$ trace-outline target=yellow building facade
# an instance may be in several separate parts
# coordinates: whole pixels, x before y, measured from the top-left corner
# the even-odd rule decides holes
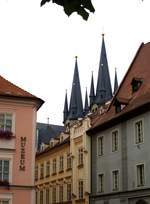
[[[53,139],[51,139],[49,145],[42,151],[38,153],[37,153],[36,157],[35,172],[35,177],[36,197],[36,204],[42,204],[63,203],[73,203],[71,202],[72,196],[72,162],[70,152],[70,141],[69,134],[65,133],[62,132],[57,138]]]
[[[90,162],[91,164],[90,142],[90,138],[91,137],[87,136],[86,132],[90,127],[90,120],[87,116],[82,119],[77,120],[70,123],[70,152],[72,156],[72,203],[75,204],[88,204],[89,202],[89,195],[91,191],[91,185],[90,187],[91,177],[91,169]]]
[[[41,152],[37,153],[36,157],[35,174],[36,198],[36,204],[53,204],[57,203],[88,204],[89,202],[89,195],[91,191],[90,181],[91,169],[90,164],[91,160],[90,155],[90,137],[86,135],[86,131],[90,128],[90,118],[87,116],[82,119],[71,121],[67,124],[68,133],[63,132],[56,138],[52,138],[49,143]]]

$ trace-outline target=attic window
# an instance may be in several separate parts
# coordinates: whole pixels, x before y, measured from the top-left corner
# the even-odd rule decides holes
[[[128,104],[128,100],[126,99],[117,99],[116,97],[114,104],[115,108],[115,112],[118,113],[122,111],[126,106]]]
[[[132,93],[136,92],[140,87],[142,83],[142,79],[140,78],[133,78],[131,83],[132,89]]]

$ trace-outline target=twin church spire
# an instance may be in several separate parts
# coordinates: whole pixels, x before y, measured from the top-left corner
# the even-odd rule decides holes
[[[64,112],[64,123],[68,120],[75,120],[79,118],[81,118],[88,113],[91,107],[95,104],[99,106],[104,104],[108,101],[112,99],[112,91],[110,77],[107,59],[106,49],[105,46],[104,35],[102,35],[102,43],[100,59],[98,75],[96,93],[95,95],[94,83],[93,72],[92,74],[90,92],[89,99],[90,97],[90,106],[88,103],[87,89],[86,88],[85,100],[84,109],[83,107],[81,90],[79,74],[78,67],[77,57],[76,56],[75,63],[74,74],[73,78],[70,102],[69,109],[68,106],[67,92],[65,97]],[[115,92],[118,87],[117,75],[115,71]]]

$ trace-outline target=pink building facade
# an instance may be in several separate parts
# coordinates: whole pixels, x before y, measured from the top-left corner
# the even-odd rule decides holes
[[[34,178],[35,152],[35,146],[36,124],[36,112],[44,102],[40,99],[23,90],[1,77],[0,78],[0,204],[35,204]]]

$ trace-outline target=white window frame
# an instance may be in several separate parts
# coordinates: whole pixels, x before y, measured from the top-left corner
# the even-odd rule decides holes
[[[15,133],[15,114],[12,112],[7,111],[3,111],[3,113],[1,110],[0,114],[5,114],[3,115],[10,114],[12,115],[12,119],[11,132]],[[5,128],[4,129],[5,131]]]
[[[57,158],[54,158],[52,161],[52,174],[56,174],[57,172]]]
[[[0,152],[0,160],[9,160],[9,183],[12,183],[12,170],[13,158],[13,154],[11,153],[6,153]]]
[[[67,201],[71,201],[71,196],[72,198],[71,194],[72,196],[72,184],[71,183],[67,183]]]
[[[47,160],[45,163],[45,177],[49,177],[51,172],[50,173],[50,169],[51,165],[50,160]]]
[[[35,181],[38,181],[38,174],[39,168],[38,164],[35,164]]]
[[[98,172],[97,179],[98,182],[97,183],[97,192],[99,193],[103,193],[105,188],[105,176],[104,172],[100,172],[99,174]],[[100,187],[99,176],[101,175],[103,175],[103,187],[102,188]]]
[[[145,163],[139,163],[137,164],[136,165],[136,186],[140,188],[145,186],[146,180],[145,176],[146,178],[145,171]],[[138,166],[140,166],[143,165],[144,166],[143,173],[143,180],[144,178],[143,184],[139,184],[139,183],[138,179],[139,181],[138,176]]]
[[[83,179],[81,179],[78,181],[78,197],[79,199],[83,199],[84,198],[84,182]],[[80,182],[82,182],[82,189],[81,189],[81,183]],[[82,191],[81,191],[82,190]]]
[[[120,170],[118,169],[113,169],[111,173],[112,177],[112,191],[114,192],[115,191],[119,191],[120,187]],[[117,183],[118,187],[119,188],[114,188],[114,181],[113,172],[114,172],[117,171],[118,173],[118,185]]]
[[[60,155],[59,160],[59,171],[63,171],[64,169],[64,155]]]
[[[142,118],[140,118],[135,121],[134,122],[134,131],[135,145],[136,145],[144,143],[144,119]],[[139,141],[137,141],[136,128],[136,124],[141,121],[142,123],[142,141],[141,142]],[[139,140],[139,138],[137,139]]]
[[[60,186],[59,184],[59,203],[63,203],[64,199],[64,187],[62,183]]]
[[[119,130],[117,129],[115,129],[111,131],[111,149],[113,153],[116,152],[120,151],[119,150]],[[113,134],[114,132],[118,132],[117,139],[117,149],[115,149],[117,150],[113,149],[113,144],[114,146],[113,141]]]
[[[84,165],[84,154],[83,147],[79,147],[78,150],[78,163],[79,167],[80,165]]]
[[[52,202],[53,204],[57,203],[57,190],[56,186],[53,186],[52,189]]]
[[[72,161],[71,154],[69,153],[67,153],[67,169],[71,169],[72,167]]]
[[[103,156],[104,154],[104,135],[100,135],[102,136],[98,136],[97,139],[97,156]],[[102,142],[100,146],[99,144],[99,139],[102,138]],[[100,148],[99,149],[99,147],[100,147]]]
[[[9,204],[12,204],[12,193],[0,193],[0,200],[8,200],[9,202]]]
[[[50,202],[50,190],[47,186],[45,189],[45,204],[49,204]]]
[[[40,163],[40,179],[44,179],[44,175],[45,177],[44,172],[44,167],[45,167],[44,163]]]

